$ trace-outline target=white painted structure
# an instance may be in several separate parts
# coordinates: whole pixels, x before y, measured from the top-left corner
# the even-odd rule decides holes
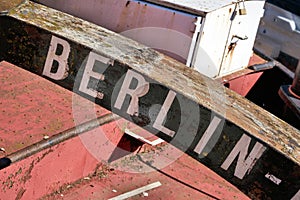
[[[229,0],[151,0],[146,1],[136,0],[66,0],[62,1],[44,0],[38,1],[46,5],[63,11],[92,22],[116,32],[120,33],[144,44],[150,47],[158,50],[180,61],[206,75],[213,78],[219,77],[237,71],[246,67],[252,54],[252,49],[256,35],[258,26],[260,19],[263,15],[264,0],[239,1]],[[244,15],[239,12],[240,10]]]
[[[296,69],[296,67],[300,65],[299,61],[300,57],[300,16],[294,13],[284,9],[276,5],[270,3],[266,3],[265,8],[265,12],[264,16],[261,21],[259,28],[255,45],[257,49],[266,55],[271,57],[277,59],[292,70]],[[283,1],[283,5],[289,6],[290,9],[294,6],[295,11],[299,10],[299,3],[296,3],[296,1]],[[298,4],[298,7],[294,5],[292,4]]]

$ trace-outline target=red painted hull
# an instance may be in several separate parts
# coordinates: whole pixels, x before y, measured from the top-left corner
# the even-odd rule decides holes
[[[112,197],[119,194],[156,181],[160,181],[162,186],[149,192],[149,199],[211,199],[215,198],[222,199],[244,199],[248,198],[237,189],[201,164],[184,154],[169,165],[157,171],[146,173],[131,173],[118,170],[111,166],[110,167],[94,158],[83,144],[80,137],[76,137],[14,164],[3,170],[1,174],[2,186],[0,192],[0,199],[35,199],[52,194],[46,198],[55,199],[63,195],[52,192],[59,191],[60,187],[64,186],[63,199],[99,199]],[[72,111],[72,93],[67,91],[44,79],[5,62],[1,62],[0,67],[1,75],[1,113],[0,117],[1,125],[1,138],[0,145],[7,151],[2,156],[16,151],[43,139],[45,135],[51,136],[74,126]],[[104,133],[111,143],[117,145],[124,134],[117,123],[113,122],[85,134],[93,134]],[[91,105],[88,101],[81,98],[82,102],[80,103],[83,114],[86,105]],[[96,113],[100,115],[109,112],[96,105]],[[91,180],[84,180],[78,184],[71,184],[76,181],[90,174]],[[145,144],[142,149],[148,151],[156,151]],[[99,178],[98,173],[106,175]],[[126,149],[126,145],[122,148]]]

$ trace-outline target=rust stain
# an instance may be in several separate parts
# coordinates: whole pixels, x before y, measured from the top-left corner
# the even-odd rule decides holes
[[[24,184],[29,180],[30,180],[32,176],[31,177],[31,173],[34,167],[34,162],[33,160],[30,164],[29,168],[25,171],[23,177],[21,178],[21,182],[25,183]]]
[[[22,186],[22,189],[21,187],[15,199],[16,200],[20,200],[26,191],[26,188],[25,190]]]
[[[120,15],[116,29],[117,32],[121,32],[125,30],[126,30],[126,23],[123,23],[127,20],[129,13],[130,15],[130,10],[131,6],[130,5],[130,1],[127,1],[127,2]],[[136,16],[133,17],[132,19],[136,19]],[[135,13],[134,11],[134,15],[135,15]],[[131,23],[133,23],[132,20]]]
[[[21,172],[22,174],[22,168],[20,168],[17,172],[10,174],[6,180],[4,181],[2,181],[2,190],[5,191],[8,189],[11,189],[14,185],[16,176],[17,177]]]
[[[53,151],[54,150],[50,149],[41,156],[31,162],[29,168],[26,170],[20,167],[17,171],[9,175],[5,181],[2,181],[2,190],[5,191],[8,189],[11,189],[20,185],[18,184],[24,184],[29,180],[32,178],[31,174],[33,170],[35,165],[41,161],[47,155]],[[19,192],[20,194],[21,196],[21,192]],[[23,193],[22,194],[23,196]]]

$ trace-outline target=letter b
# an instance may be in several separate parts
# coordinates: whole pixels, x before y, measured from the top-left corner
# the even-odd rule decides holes
[[[68,75],[68,59],[70,51],[70,46],[68,42],[62,39],[52,36],[52,37],[49,49],[44,68],[43,73],[43,75],[47,76],[55,80],[61,80],[67,77]],[[51,72],[51,70],[53,66],[53,62],[54,60],[58,62],[57,72]],[[56,53],[58,45],[59,43],[63,48],[61,53],[62,54],[58,55]]]

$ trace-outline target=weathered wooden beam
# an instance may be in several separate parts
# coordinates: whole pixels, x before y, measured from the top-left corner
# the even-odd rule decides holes
[[[2,12],[0,19],[0,61],[5,60],[46,78],[87,98],[150,131],[185,152],[217,173],[236,186],[253,199],[265,199],[269,198],[284,199],[299,198],[300,180],[300,131],[242,97],[222,86],[218,83],[188,68],[182,64],[153,50],[105,29],[77,18],[32,2],[25,2],[7,12]]]

